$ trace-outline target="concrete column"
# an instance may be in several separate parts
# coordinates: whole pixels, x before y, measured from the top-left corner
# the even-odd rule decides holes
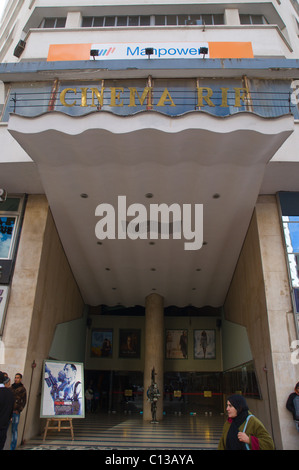
[[[225,9],[224,16],[224,20],[226,25],[235,26],[240,25],[240,20],[239,13],[238,9]]]
[[[164,298],[158,294],[151,294],[146,297],[145,312],[145,354],[144,377],[143,417],[144,421],[150,421],[152,417],[151,410],[151,405],[147,398],[147,392],[148,388],[151,384],[151,374],[154,367],[155,370],[155,381],[161,394],[157,404],[157,411],[156,416],[158,421],[163,418],[163,381],[164,345]]]
[[[82,20],[82,16],[81,12],[68,12],[66,22],[65,28],[68,29],[76,28],[80,28],[81,26]]]

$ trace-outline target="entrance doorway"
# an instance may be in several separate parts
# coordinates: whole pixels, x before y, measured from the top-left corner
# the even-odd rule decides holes
[[[163,411],[167,414],[188,414],[219,413],[223,412],[222,372],[166,372],[164,375],[164,390],[159,392],[163,395]],[[102,411],[113,413],[120,413],[128,414],[137,413],[142,414],[143,408],[143,372],[139,371],[109,371],[85,370],[85,384],[87,388],[89,386],[93,388],[94,398],[92,408],[92,412],[96,413]]]
[[[86,370],[85,373],[86,375],[85,380],[86,386],[91,386],[94,393],[94,403],[91,409],[95,412],[106,411],[106,412],[117,413],[121,412],[126,413],[141,413],[143,408],[143,372],[137,371],[108,371]]]
[[[222,373],[190,372],[168,372],[164,374],[164,411],[168,413],[177,413],[181,414],[198,413],[219,413],[223,411],[222,388]]]

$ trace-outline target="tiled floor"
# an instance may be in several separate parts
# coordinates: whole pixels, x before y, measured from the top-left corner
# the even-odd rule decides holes
[[[71,439],[70,431],[49,431],[45,441],[42,435],[32,439],[18,449],[23,450],[57,450],[61,449],[78,450],[147,450],[151,449],[170,450],[212,450],[217,448],[225,417],[219,414],[211,416],[203,414],[189,415],[167,415],[157,424],[152,424],[148,422],[144,422],[140,414],[92,414],[83,419],[73,419],[74,435],[74,440]]]

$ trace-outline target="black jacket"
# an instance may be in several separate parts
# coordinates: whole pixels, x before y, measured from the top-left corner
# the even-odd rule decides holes
[[[4,428],[8,426],[9,423],[12,416],[15,398],[13,392],[8,388],[4,387],[0,387],[0,428]]]
[[[296,412],[294,404],[294,400],[298,395],[294,392],[289,395],[286,405],[286,408],[293,414],[293,418],[294,420],[298,420],[298,417],[296,417]]]

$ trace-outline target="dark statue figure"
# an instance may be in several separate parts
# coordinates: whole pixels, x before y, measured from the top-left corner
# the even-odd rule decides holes
[[[148,400],[150,401],[151,405],[152,420],[151,423],[158,423],[156,416],[157,406],[157,402],[160,396],[159,390],[155,381],[155,372],[153,367],[151,375],[151,384],[148,388],[147,393]]]

